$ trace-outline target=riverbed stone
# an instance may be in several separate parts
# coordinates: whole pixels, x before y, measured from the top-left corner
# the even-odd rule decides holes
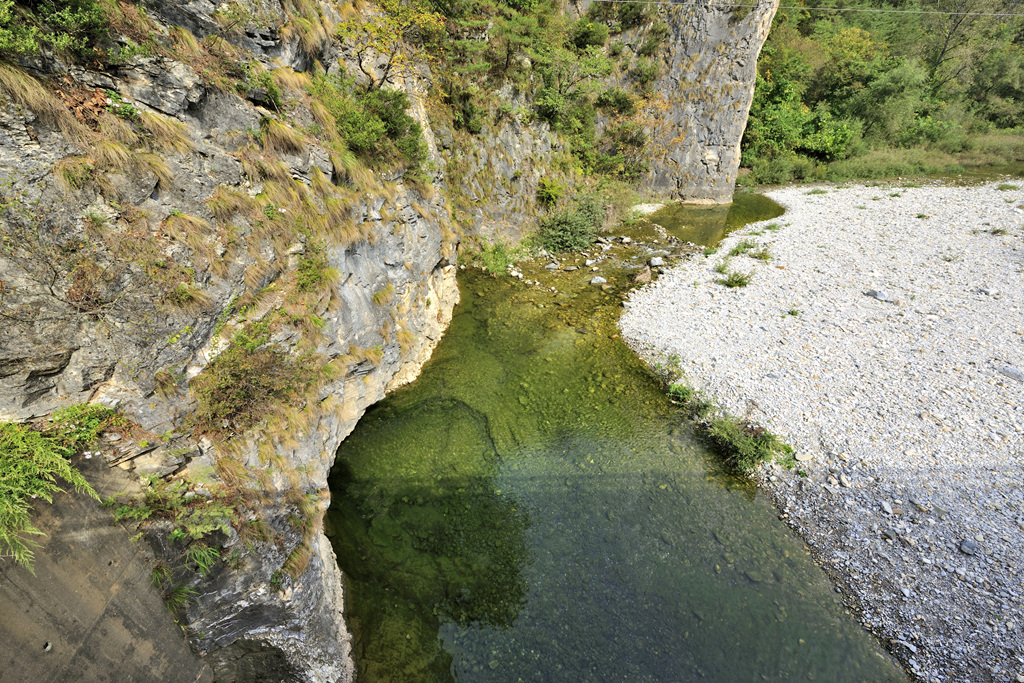
[[[1000,374],[1019,382],[1024,382],[1024,371],[1021,370],[1015,367],[1007,366],[999,368]]]
[[[872,290],[867,290],[867,295],[879,301],[890,303],[895,303],[896,301],[892,294],[885,290]]]

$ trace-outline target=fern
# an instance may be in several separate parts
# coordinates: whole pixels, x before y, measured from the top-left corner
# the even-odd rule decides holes
[[[53,413],[51,424],[39,429],[32,426],[0,421],[0,557],[8,557],[32,571],[33,548],[39,545],[28,537],[43,533],[30,522],[31,500],[40,498],[51,503],[54,494],[64,491],[59,482],[67,482],[78,492],[84,492],[99,501],[98,495],[85,479],[69,462],[70,456],[93,442],[99,433],[117,418],[112,410],[96,406],[76,405]]]

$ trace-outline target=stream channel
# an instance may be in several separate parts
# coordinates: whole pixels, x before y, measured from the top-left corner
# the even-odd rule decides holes
[[[596,273],[571,256],[553,273],[543,261],[522,267],[525,281],[468,270],[460,272],[461,301],[448,332],[417,380],[368,410],[351,436],[342,443],[331,477],[332,502],[326,526],[347,581],[347,614],[360,681],[750,681],[754,680],[895,681],[906,679],[876,641],[858,626],[802,543],[753,485],[725,471],[692,433],[653,375],[617,337],[617,321],[630,279],[658,249],[670,250],[669,264],[684,247],[648,223],[616,233],[610,249],[592,248],[590,258],[602,257]],[[782,212],[764,197],[740,194],[734,207],[672,207],[653,217],[682,239],[714,244],[731,228]],[[604,287],[588,283],[597,274],[609,279]]]

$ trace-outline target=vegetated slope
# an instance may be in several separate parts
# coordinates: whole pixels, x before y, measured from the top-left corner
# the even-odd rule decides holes
[[[806,3],[844,11],[781,10],[775,18],[758,67],[757,87],[743,144],[743,165],[751,168],[753,181],[771,183],[803,178],[882,177],[908,173],[956,170],[961,165],[1010,163],[1024,159],[1024,140],[1019,132],[1024,116],[1020,74],[1024,65],[1024,50],[1020,38],[1023,18],[1016,0],[920,1],[894,3],[881,1],[833,2]]]

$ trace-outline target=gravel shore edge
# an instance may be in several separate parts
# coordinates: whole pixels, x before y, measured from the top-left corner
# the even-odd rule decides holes
[[[864,626],[875,634],[917,681],[1024,681],[1024,486],[1024,182],[1015,180],[972,187],[883,185],[792,187],[766,193],[788,210],[780,218],[747,226],[729,236],[714,254],[694,257],[666,270],[656,282],[632,292],[620,322],[623,339],[652,365],[676,357],[687,381],[734,414],[759,421],[797,449],[799,471],[767,466],[757,477],[785,520],[802,536]],[[750,285],[730,289],[718,283],[731,272],[751,274]]]

